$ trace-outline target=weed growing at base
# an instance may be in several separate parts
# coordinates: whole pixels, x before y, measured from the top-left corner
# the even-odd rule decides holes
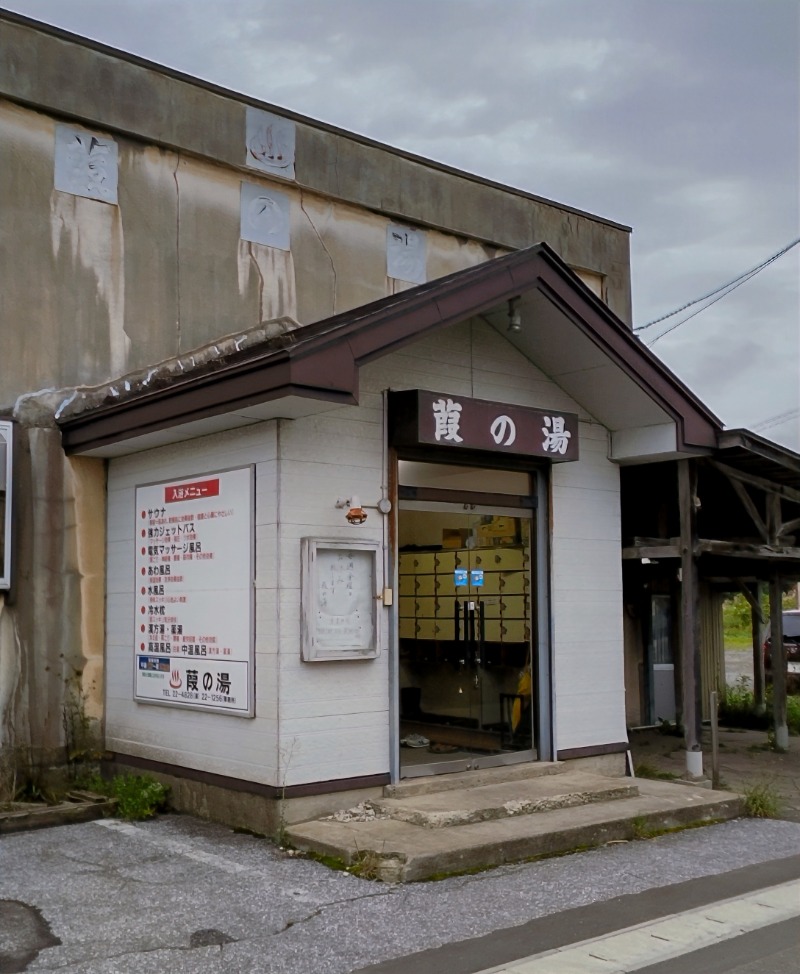
[[[123,774],[108,780],[103,779],[100,775],[94,775],[82,782],[82,786],[92,791],[117,799],[117,814],[124,820],[132,821],[145,820],[166,809],[169,788],[148,775],[139,775]]]
[[[750,817],[757,818],[775,818],[779,815],[781,804],[780,797],[774,788],[768,784],[758,784],[745,790],[743,794],[746,814]]]

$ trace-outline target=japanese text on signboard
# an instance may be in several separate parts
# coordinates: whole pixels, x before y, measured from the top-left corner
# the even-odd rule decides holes
[[[252,657],[250,612],[252,571],[252,473],[248,467],[197,480],[185,480],[136,488],[136,637],[135,698],[177,705],[197,706],[233,713],[251,712]]]

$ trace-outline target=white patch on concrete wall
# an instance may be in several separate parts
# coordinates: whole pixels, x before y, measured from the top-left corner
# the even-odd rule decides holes
[[[242,182],[240,201],[240,236],[244,240],[284,250],[290,250],[290,202],[288,197],[284,194],[257,184]]]
[[[246,164],[253,168],[289,179],[295,179],[295,122],[249,106],[246,110]]]
[[[295,271],[292,253],[288,250],[283,250],[240,239],[238,251],[238,275],[239,291],[243,298],[251,281],[251,275],[255,274],[259,303],[257,324],[279,318],[288,318],[297,319],[297,300]]]
[[[124,241],[120,212],[117,208],[97,207],[93,201],[79,196],[53,193],[51,201],[51,240],[54,254],[57,258],[62,246],[69,246],[72,260],[96,279],[98,296],[105,302],[108,310],[109,345],[110,353],[109,367],[112,376],[124,374],[127,367],[130,340],[124,330]]]
[[[426,235],[422,231],[398,225],[390,224],[387,228],[386,244],[387,272],[389,277],[420,285],[427,281],[426,270]]]
[[[117,144],[113,140],[69,126],[58,124],[56,128],[55,141],[54,185],[56,190],[87,198],[113,204],[117,203],[118,157]]]

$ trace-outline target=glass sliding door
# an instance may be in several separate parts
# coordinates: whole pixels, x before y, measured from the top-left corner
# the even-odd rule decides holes
[[[480,767],[531,759],[535,756],[534,617],[532,566],[532,520],[529,510],[472,504],[401,500],[398,521],[398,601],[401,774],[405,776]]]

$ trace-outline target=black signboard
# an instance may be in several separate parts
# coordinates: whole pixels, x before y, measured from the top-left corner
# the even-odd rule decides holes
[[[394,446],[414,446],[427,445],[457,449],[487,451],[520,456],[545,458],[554,462],[573,461],[579,458],[579,428],[577,415],[559,410],[545,410],[420,390],[390,393],[390,413],[392,420],[392,441]]]

